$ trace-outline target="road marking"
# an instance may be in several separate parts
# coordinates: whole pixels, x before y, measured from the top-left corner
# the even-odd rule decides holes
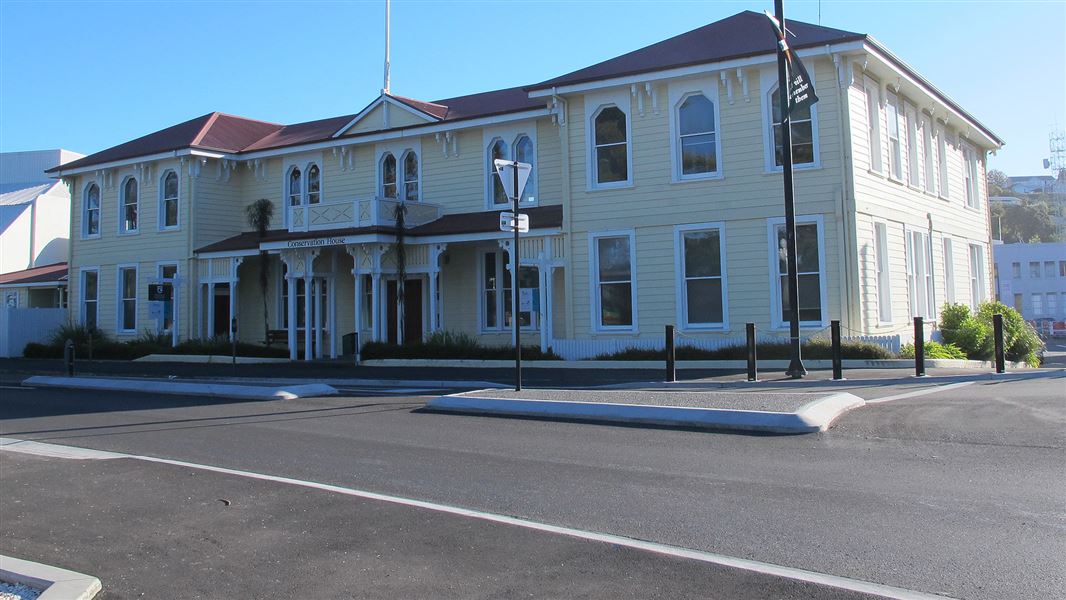
[[[946,596],[926,593],[865,581],[741,558],[617,535],[584,530],[549,524],[516,517],[323,483],[215,466],[148,456],[109,452],[8,438],[0,438],[0,450],[55,457],[91,459],[126,458],[285,484],[471,518],[590,541],[599,542],[776,577],[897,600],[952,600]]]
[[[0,389],[24,390],[36,389],[35,387],[27,386],[18,386],[0,385]]]
[[[866,399],[866,404],[877,404],[897,400],[922,396],[945,391],[973,384],[975,381],[965,381],[944,385],[921,389],[880,398],[870,399]]]

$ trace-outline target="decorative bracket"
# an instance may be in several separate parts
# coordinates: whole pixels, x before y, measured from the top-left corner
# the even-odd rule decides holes
[[[724,84],[726,88],[727,102],[730,106],[734,103],[732,79],[729,76],[728,71],[723,71],[719,73],[720,81]]]
[[[737,68],[736,71],[737,78],[741,85],[742,91],[745,101],[745,102],[750,103],[749,81],[745,70],[741,68]]]

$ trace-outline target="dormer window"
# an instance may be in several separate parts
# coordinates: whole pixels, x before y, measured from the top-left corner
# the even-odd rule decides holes
[[[134,233],[138,231],[138,195],[139,189],[137,180],[132,177],[128,177],[125,181],[122,187],[121,209],[122,213],[120,217],[120,233]]]
[[[288,182],[288,190],[289,206],[301,206],[301,200],[302,174],[298,167],[293,167],[289,173]]]
[[[312,163],[308,168],[307,175],[307,204],[318,204],[321,199],[321,181],[320,170],[318,165]]]
[[[403,182],[404,192],[403,199],[406,201],[419,201],[419,176],[418,155],[413,151],[408,151],[403,158]]]
[[[381,162],[381,179],[382,183],[381,195],[386,198],[397,198],[397,170],[396,159],[394,155],[390,153],[386,153]]]
[[[99,236],[100,232],[100,189],[97,184],[93,183],[88,186],[85,192],[84,199],[83,233],[86,237]]]

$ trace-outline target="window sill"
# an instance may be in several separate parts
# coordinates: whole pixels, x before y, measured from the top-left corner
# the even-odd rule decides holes
[[[603,329],[605,328],[593,328],[592,333],[594,335],[639,335],[639,330],[635,328]]]
[[[795,172],[816,171],[822,169],[822,165],[819,163],[811,163],[813,164],[793,165],[793,171]],[[773,167],[764,170],[764,175],[774,175],[783,173],[783,167]]]
[[[678,331],[685,333],[714,333],[729,332],[729,327],[728,323],[723,323],[721,324],[706,325],[694,324],[685,324],[679,327]]]
[[[182,227],[178,226],[174,226],[172,227],[168,227],[160,228],[159,227],[158,232],[173,232],[180,231]]]
[[[675,174],[671,179],[670,184],[682,184],[699,182],[724,180],[724,175],[720,172],[696,176],[679,177]]]
[[[804,329],[810,330],[813,329],[823,329],[829,327],[829,321],[825,321],[823,322],[801,322],[800,325],[801,334]],[[788,332],[790,329],[790,323],[775,323],[769,331],[775,331]],[[783,341],[787,342],[788,338],[783,338]]]
[[[119,231],[117,235],[121,237],[130,236],[134,236],[139,235],[140,231],[141,230],[133,230],[131,231]]]
[[[80,240],[90,240],[99,239],[102,237],[101,234],[97,233],[98,234],[84,235],[80,236]]]
[[[631,180],[626,182],[621,182],[617,184],[601,184],[593,186],[587,186],[586,191],[588,193],[604,192],[606,191],[626,189],[631,189],[635,187],[634,183]]]

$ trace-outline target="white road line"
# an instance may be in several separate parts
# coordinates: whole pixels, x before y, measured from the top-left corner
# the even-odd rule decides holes
[[[0,438],[0,451],[10,451],[55,457],[104,459],[127,458],[291,485],[466,517],[538,531],[609,544],[792,580],[898,600],[951,600],[948,597],[790,567],[616,535],[553,525],[516,517],[334,485],[266,474],[162,458],[102,451],[19,440],[12,438]]]
[[[922,396],[945,391],[973,384],[975,381],[966,381],[931,387],[879,398],[871,399],[866,399],[866,404],[877,404],[897,400]]]
[[[14,386],[0,385],[0,389],[24,390],[36,389],[35,387],[27,386]]]

